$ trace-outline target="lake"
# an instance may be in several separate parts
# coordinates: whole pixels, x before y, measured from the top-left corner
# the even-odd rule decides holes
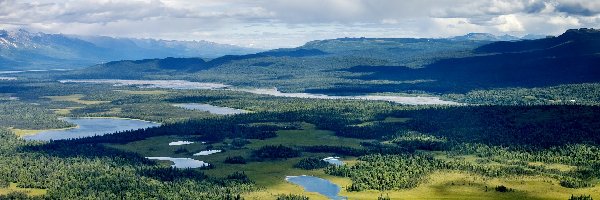
[[[156,88],[179,89],[219,89],[244,92],[281,97],[303,98],[322,99],[339,99],[364,100],[385,101],[402,104],[411,105],[463,105],[460,103],[442,100],[438,97],[430,96],[404,96],[382,95],[367,95],[345,96],[341,96],[307,93],[285,93],[280,91],[276,88],[267,89],[253,88],[234,88],[229,85],[218,83],[192,82],[183,80],[133,80],[111,79],[73,79],[71,80],[60,80],[61,83],[97,83],[112,84],[115,86],[137,86],[141,88]]]
[[[65,83],[90,83],[107,84],[111,84],[114,86],[136,86],[142,88],[154,88],[177,89],[216,89],[228,87],[228,85],[216,83],[193,82],[182,80],[133,80],[111,79],[77,79],[73,80],[61,80],[58,82]]]
[[[171,167],[176,168],[184,168],[182,169],[189,168],[198,168],[206,166],[209,166],[209,164],[203,161],[196,160],[189,158],[181,158],[163,157],[146,157],[147,159],[165,161],[170,161],[174,163]]]
[[[202,156],[209,155],[222,152],[222,150],[206,150],[192,155],[197,156]]]
[[[167,145],[172,146],[176,146],[187,145],[192,144],[195,142],[187,141],[177,141],[175,142],[171,142]]]
[[[343,165],[344,164],[343,161],[339,160],[341,158],[337,157],[329,157],[322,159],[322,160],[334,165],[339,166]]]
[[[68,129],[54,130],[43,131],[35,135],[25,136],[24,139],[29,140],[37,140],[46,141],[53,140],[70,139],[93,136],[96,135],[101,135],[113,133],[120,131],[142,129],[142,128],[155,127],[161,125],[157,123],[140,120],[117,118],[62,118],[66,121],[77,125],[77,127]]]
[[[271,89],[233,89],[239,91],[249,92],[250,93],[267,95],[279,97],[309,98],[314,99],[343,99],[366,100],[385,101],[397,103],[401,104],[414,105],[460,105],[460,103],[449,101],[442,100],[438,97],[434,97],[418,96],[415,97],[411,96],[395,96],[373,95],[347,96],[335,96],[322,94],[302,93],[284,93],[280,91],[275,88]]]
[[[336,185],[325,179],[319,178],[318,177],[302,175],[303,176],[286,176],[286,181],[302,186],[306,191],[311,192],[316,192],[325,196],[330,199],[347,199],[347,198],[339,196],[338,195],[340,191],[340,187]]]
[[[191,103],[187,103],[183,104],[174,104],[174,106],[180,107],[185,109],[194,110],[205,111],[213,114],[222,115],[226,115],[239,114],[248,113],[248,111],[244,110],[226,107],[214,106],[209,104]]]

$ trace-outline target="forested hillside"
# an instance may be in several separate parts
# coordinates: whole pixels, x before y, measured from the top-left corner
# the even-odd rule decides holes
[[[332,94],[351,93],[404,92],[443,94],[457,93],[462,94],[476,90],[488,90],[502,88],[526,88],[558,86],[565,84],[591,83],[600,81],[600,70],[596,65],[600,60],[599,54],[600,48],[598,31],[591,29],[570,30],[559,36],[533,40],[523,40],[503,42],[495,42],[474,40],[427,39],[346,38],[310,42],[298,48],[273,50],[261,53],[238,56],[227,56],[210,60],[169,59],[160,61],[158,67],[154,62],[142,61],[133,61],[113,62],[75,72],[65,78],[96,78],[117,77],[134,79],[151,78],[161,78],[163,74],[188,80],[218,82],[239,86],[264,87],[276,87],[284,91],[323,93]]]

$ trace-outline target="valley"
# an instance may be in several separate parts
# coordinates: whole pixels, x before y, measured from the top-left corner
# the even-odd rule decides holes
[[[502,42],[449,39],[345,38],[309,42],[302,47],[210,59],[175,58],[117,61],[94,65],[84,69],[35,71],[3,74],[16,79],[0,79],[0,198],[44,199],[349,199],[568,199],[573,196],[600,198],[600,90],[597,64],[600,36],[597,30],[579,29],[551,38]],[[589,45],[584,48],[577,46],[556,49],[554,43],[570,40],[569,45]]]

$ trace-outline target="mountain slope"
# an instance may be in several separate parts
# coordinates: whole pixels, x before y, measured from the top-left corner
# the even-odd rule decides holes
[[[212,58],[227,55],[236,55],[254,53],[259,50],[203,41],[173,41],[145,39],[116,38],[100,36],[80,36],[57,34],[31,33],[24,30],[12,31],[0,30],[0,69],[30,69],[82,67],[109,61],[153,58],[176,57],[197,57]]]
[[[600,82],[600,35],[600,31],[589,29],[580,29],[578,30],[570,30],[557,37],[533,40],[506,42],[498,42],[484,45],[474,50],[477,54],[473,56],[461,58],[444,59],[420,69],[412,69],[400,66],[358,66],[348,70],[354,72],[372,73],[359,78],[366,80],[407,80],[422,79],[435,80],[431,82],[407,86],[403,89],[417,89],[443,93],[450,92],[465,92],[476,89],[485,89],[507,87],[534,87],[551,86],[560,84],[577,83]]]

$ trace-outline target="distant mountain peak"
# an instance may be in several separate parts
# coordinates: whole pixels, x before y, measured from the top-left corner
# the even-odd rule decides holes
[[[506,41],[519,40],[520,38],[515,36],[509,35],[507,34],[498,36],[490,33],[469,33],[467,34],[462,36],[458,36],[449,38],[450,40],[461,41]]]
[[[40,32],[31,32],[24,29],[16,30],[0,30],[0,69],[33,69],[50,68],[58,66],[75,67],[82,67],[115,60],[133,60],[172,57],[193,57],[214,58],[226,55],[241,55],[260,52],[262,50],[204,41],[185,41],[150,39],[119,38],[104,36],[85,36],[58,34],[48,34]]]
[[[579,37],[583,36],[600,37],[600,29],[586,28],[582,28],[578,29],[570,29],[558,37]]]

